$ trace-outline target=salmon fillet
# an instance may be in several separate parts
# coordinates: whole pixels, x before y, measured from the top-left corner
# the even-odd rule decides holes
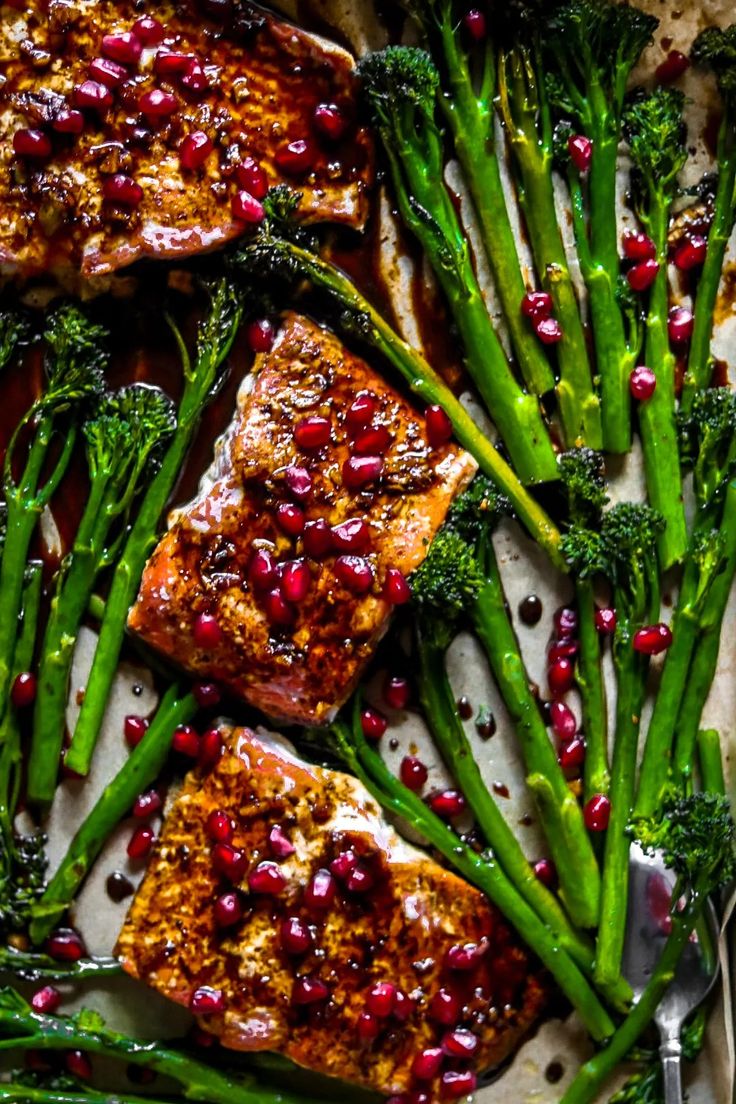
[[[281,21],[252,4],[233,0],[228,18],[207,19],[205,1],[51,0],[43,4],[16,0],[0,7],[0,48],[4,77],[0,89],[0,271],[21,278],[47,273],[68,277],[70,268],[86,278],[108,274],[143,257],[176,258],[218,248],[248,228],[230,206],[240,188],[261,199],[267,186],[287,181],[302,191],[301,217],[361,227],[367,215],[367,188],[372,179],[372,146],[366,130],[356,121],[353,58],[339,47]],[[129,32],[140,17],[155,17],[161,27],[137,59],[123,63],[113,58],[138,53],[141,42],[105,45],[104,36]],[[187,144],[193,134],[201,144],[191,154],[200,164],[189,168]],[[37,135],[16,152],[13,145],[27,130]],[[315,115],[318,104],[331,108]]]
[[[441,1071],[490,1068],[508,1056],[540,1013],[547,993],[538,965],[481,893],[398,837],[364,787],[352,776],[301,762],[279,738],[241,728],[224,731],[225,753],[209,774],[191,773],[166,817],[163,831],[115,948],[126,972],[177,1003],[201,1010],[200,1025],[232,1050],[277,1050],[304,1067],[390,1094],[418,1086],[411,1069],[418,1052],[438,1046],[448,1030],[460,1027],[472,1033],[470,1059],[444,1058]],[[374,985],[391,982],[386,1004],[374,1021],[361,1018]],[[234,885],[242,916],[223,927],[218,895],[232,894]],[[452,968],[459,946],[472,956],[470,969]],[[325,894],[315,896],[308,886],[319,870]],[[222,846],[237,853],[223,868]],[[423,1088],[439,1088],[439,1073]],[[214,843],[233,834],[229,845]]]
[[[306,318],[288,313],[271,351],[257,358],[254,371],[240,391],[236,416],[206,486],[193,502],[173,516],[171,527],[149,559],[128,625],[138,637],[191,674],[217,681],[273,718],[307,724],[328,722],[351,692],[386,627],[391,610],[390,581],[407,575],[419,565],[454,496],[468,483],[475,471],[474,460],[452,443],[429,446],[423,419],[364,362],[349,352],[334,335]],[[308,418],[329,431],[329,444],[301,448],[297,441]],[[380,475],[360,488],[348,485],[354,461],[380,464]],[[375,408],[369,425],[351,429],[351,405],[360,394]],[[281,610],[279,597],[302,579],[304,594]],[[302,534],[286,532],[284,510],[293,512]],[[257,570],[270,563],[265,585]],[[363,453],[380,447],[385,450],[372,457]]]

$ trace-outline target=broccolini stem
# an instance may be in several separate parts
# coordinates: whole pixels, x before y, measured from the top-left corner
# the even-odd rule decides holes
[[[7,971],[28,982],[35,982],[46,980],[79,981],[120,974],[123,968],[116,958],[97,958],[81,959],[74,963],[63,963],[43,954],[19,951],[10,946],[0,946],[0,971]]]
[[[592,583],[586,579],[577,579],[575,585],[579,627],[579,651],[576,676],[581,697],[583,724],[586,747],[584,771],[584,801],[588,800],[595,794],[607,795],[610,783],[607,732],[607,707],[605,687],[601,664],[600,638],[595,623],[595,601]]]
[[[490,854],[479,855],[471,848],[394,775],[381,758],[366,742],[358,725],[354,724],[352,737],[340,726],[333,727],[347,765],[363,782],[379,803],[411,824],[429,841],[464,878],[482,891],[494,903],[549,970],[563,992],[574,1006],[590,1034],[597,1040],[608,1038],[615,1030],[611,1019],[577,965],[559,943],[556,937],[524,900]]]
[[[117,1104],[166,1104],[152,1096],[140,1097],[127,1094],[122,1095],[116,1092],[113,1099],[107,1091],[97,1091],[88,1088],[81,1090],[68,1089],[64,1090],[43,1088],[11,1083],[0,1083],[0,1102],[11,1104],[111,1104],[111,1098]]]
[[[544,779],[554,797],[551,801],[536,787],[532,787],[535,797],[544,799],[537,802],[540,819],[560,879],[560,894],[573,923],[582,928],[591,928],[597,923],[599,908],[600,876],[596,859],[579,806],[571,794],[529,686],[529,681],[513,628],[505,608],[505,598],[494,553],[486,537],[483,568],[486,581],[473,607],[473,620],[476,631],[484,647],[495,679],[516,729],[527,774]],[[564,812],[564,831],[559,831],[559,818],[555,805]],[[554,813],[555,824],[549,821],[550,808]]]
[[[701,784],[703,790],[725,796],[726,792],[725,778],[720,735],[718,731],[712,728],[699,730],[697,737],[698,756]]]
[[[131,752],[123,767],[107,786],[91,811],[76,833],[61,864],[48,884],[43,895],[34,907],[30,933],[32,941],[37,945],[47,936],[69,906],[93,863],[113,829],[126,814],[139,794],[157,778],[170,750],[172,735],[176,727],[189,721],[198,710],[192,694],[183,694],[178,686],[172,685],[167,691],[148,730],[141,741]]]

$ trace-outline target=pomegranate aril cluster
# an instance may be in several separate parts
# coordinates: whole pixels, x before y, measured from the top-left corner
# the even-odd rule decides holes
[[[578,777],[585,757],[585,743],[578,735],[578,721],[572,710],[562,699],[575,686],[575,661],[579,648],[576,636],[578,629],[578,618],[576,610],[570,607],[561,607],[555,612],[554,619],[555,636],[548,650],[548,665],[547,676],[549,689],[552,699],[549,706],[549,718],[552,729],[559,741],[558,762],[569,778]]]
[[[552,298],[547,292],[535,291],[526,294],[523,298],[521,304],[522,313],[529,319],[536,334],[544,344],[553,345],[562,340],[563,332],[559,323],[553,316],[553,303]]]

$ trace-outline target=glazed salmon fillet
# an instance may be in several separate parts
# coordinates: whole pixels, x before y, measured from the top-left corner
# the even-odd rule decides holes
[[[193,0],[140,3],[136,0],[49,0],[44,3],[18,1],[0,6],[0,46],[4,77],[0,91],[0,269],[6,274],[27,277],[50,272],[67,278],[72,270],[87,278],[108,274],[142,257],[175,258],[215,249],[249,229],[268,186],[288,181],[302,192],[301,214],[307,220],[325,220],[360,227],[367,216],[367,189],[372,179],[372,147],[367,132],[356,122],[353,59],[345,51],[241,0],[222,6]],[[215,7],[229,13],[218,18],[206,16]]]
[[[417,1054],[444,1042],[451,1051],[422,1089],[440,1092],[441,1078],[457,1086],[453,1074],[494,1067],[508,1056],[540,1013],[546,999],[546,984],[538,965],[483,895],[399,837],[361,783],[346,774],[301,762],[279,738],[241,728],[223,731],[226,751],[209,773],[192,772],[168,813],[160,839],[122,929],[116,951],[128,973],[177,1003],[194,1009],[202,1027],[231,1049],[280,1051],[299,1065],[388,1094],[419,1087],[412,1071]],[[461,1029],[454,1048],[445,1036]]]
[[[214,469],[198,497],[178,513],[147,564],[128,626],[139,638],[194,676],[216,681],[272,717],[295,723],[327,723],[351,692],[387,626],[392,606],[408,597],[406,577],[420,564],[455,495],[467,485],[475,470],[475,461],[451,442],[429,444],[425,420],[362,360],[348,351],[333,334],[302,316],[287,314],[271,351],[258,357],[252,374],[241,388],[236,416],[227,437],[220,443]]]

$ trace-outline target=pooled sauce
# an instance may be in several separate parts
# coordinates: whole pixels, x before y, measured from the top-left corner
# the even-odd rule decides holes
[[[552,1061],[546,1068],[545,1073],[545,1077],[548,1083],[557,1085],[564,1075],[565,1070],[561,1062],[557,1061]]]
[[[518,609],[519,616],[521,620],[525,625],[532,626],[538,624],[541,618],[543,610],[543,605],[541,600],[536,594],[530,594],[520,602]]]

